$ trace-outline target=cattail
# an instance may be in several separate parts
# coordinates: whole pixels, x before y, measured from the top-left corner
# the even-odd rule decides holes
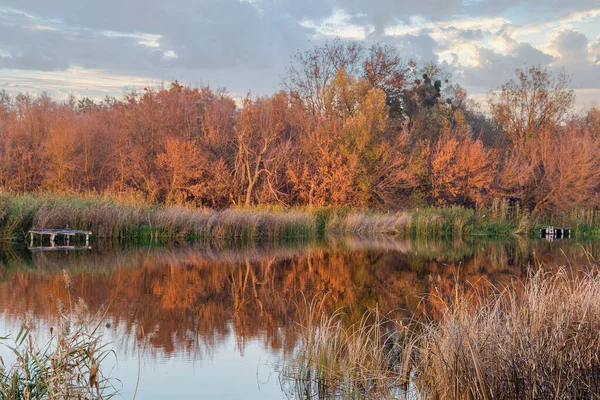
[[[67,271],[63,269],[63,275],[65,284],[65,288],[69,291],[73,290],[72,289],[72,282],[70,277]]]

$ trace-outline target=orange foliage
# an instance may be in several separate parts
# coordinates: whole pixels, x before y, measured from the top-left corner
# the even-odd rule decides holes
[[[474,250],[465,249],[461,242],[448,245],[470,255],[453,260],[424,256],[417,243],[400,243],[402,251],[378,250],[360,251],[347,249],[352,243],[342,245],[345,250],[325,250],[322,243],[296,249],[263,249],[259,248],[219,250],[219,246],[197,248],[154,248],[141,252],[137,249],[113,249],[109,252],[97,251],[69,255],[73,295],[82,298],[93,312],[107,306],[106,322],[140,340],[148,340],[151,349],[159,349],[168,354],[183,347],[218,341],[229,333],[232,326],[240,340],[264,337],[270,346],[292,348],[296,342],[296,313],[304,298],[323,297],[327,310],[336,311],[343,307],[351,320],[358,321],[369,307],[379,307],[382,312],[402,316],[430,312],[433,300],[438,296],[449,298],[454,295],[454,285],[458,275],[466,290],[478,291],[488,282],[505,282],[522,273],[520,266],[528,260],[514,258],[523,253],[499,244],[482,244]],[[0,268],[0,299],[4,315],[10,317],[30,316],[36,319],[50,319],[56,315],[55,306],[58,299],[68,304],[69,294],[64,285],[63,270],[65,263],[64,253],[35,253],[33,257],[36,268]],[[441,243],[426,243],[427,250],[440,252]],[[557,258],[563,259],[559,249],[555,249]],[[91,265],[95,273],[89,273]]]
[[[481,141],[468,138],[461,141],[455,138],[450,138],[437,143],[432,162],[432,194],[441,205],[458,204],[475,205],[484,201],[488,191],[494,179],[495,171],[495,157],[492,151],[485,149]]]
[[[593,156],[600,139],[599,110],[591,108],[585,116],[568,118],[574,99],[565,74],[555,76],[537,66],[517,71],[519,79],[506,83],[490,100],[491,120],[471,106],[462,88],[448,84],[448,77],[437,65],[404,62],[392,46],[376,45],[367,50],[358,44],[335,41],[296,56],[285,83],[290,91],[243,101],[240,108],[225,91],[182,86],[176,80],[167,88],[147,88],[127,93],[123,100],[109,99],[97,104],[89,99],[59,103],[46,96],[19,95],[12,101],[4,92],[0,93],[0,186],[11,191],[108,192],[119,196],[125,194],[151,202],[216,207],[263,204],[338,206],[393,209],[431,204],[477,206],[497,197],[507,197],[531,210],[542,211],[600,204],[597,196],[600,167]]]

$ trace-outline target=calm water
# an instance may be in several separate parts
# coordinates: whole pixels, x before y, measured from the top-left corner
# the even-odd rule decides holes
[[[324,293],[328,310],[344,308],[351,320],[358,320],[364,311],[377,305],[381,310],[400,316],[424,312],[422,298],[431,292],[451,296],[454,283],[457,279],[477,291],[489,282],[501,283],[526,274],[527,266],[544,264],[548,268],[569,263],[577,268],[600,255],[600,242],[510,240],[506,241],[449,241],[443,242],[345,239],[282,244],[250,245],[199,243],[188,246],[160,247],[121,247],[95,242],[92,251],[39,253],[8,251],[0,252],[0,335],[17,332],[24,319],[33,320],[40,337],[56,322],[56,299],[68,302],[62,271],[67,269],[72,279],[73,295],[81,297],[92,311],[109,307],[103,329],[105,339],[111,342],[117,356],[111,375],[121,380],[116,383],[124,399],[131,399],[137,387],[137,399],[191,398],[272,399],[295,398],[290,385],[282,384],[281,372],[297,341],[296,304]],[[10,360],[6,347],[0,347],[0,355]]]

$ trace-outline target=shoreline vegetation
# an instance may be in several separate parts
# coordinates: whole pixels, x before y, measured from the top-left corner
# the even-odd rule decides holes
[[[104,369],[106,359],[116,357],[115,353],[110,349],[109,344],[104,342],[101,330],[103,323],[103,309],[92,314],[82,298],[72,297],[72,285],[70,276],[64,271],[64,284],[69,294],[69,301],[66,305],[58,299],[54,300],[56,308],[56,321],[49,326],[49,335],[45,340],[42,331],[26,318],[17,334],[0,337],[0,345],[8,348],[14,360],[3,360],[0,356],[0,400],[57,399],[81,399],[85,400],[113,398],[119,393],[115,385],[119,381],[107,375]]]
[[[391,398],[476,399],[509,398],[529,399],[538,398],[592,398],[600,395],[600,341],[597,333],[600,316],[600,286],[597,268],[581,274],[562,266],[558,271],[548,272],[540,268],[527,278],[499,288],[490,285],[489,293],[473,293],[456,283],[455,295],[441,295],[423,299],[431,308],[431,316],[420,320],[403,320],[387,318],[376,309],[367,312],[360,322],[348,326],[342,312],[328,313],[318,298],[298,305],[301,342],[284,369],[282,385],[301,398],[353,398],[368,399]]]
[[[420,208],[397,212],[385,212],[335,207],[320,207],[286,208],[278,206],[215,210],[177,206],[162,206],[139,203],[120,202],[111,197],[32,194],[19,195],[2,193],[0,197],[0,242],[22,242],[30,228],[66,228],[91,230],[96,238],[107,238],[122,241],[215,239],[234,240],[286,240],[341,235],[353,235],[365,237],[383,236],[409,238],[453,238],[471,236],[480,236],[502,238],[517,235],[532,237],[537,235],[539,226],[551,224],[568,226],[573,229],[574,237],[594,237],[600,234],[600,219],[596,210],[576,210],[570,213],[545,219],[535,218],[517,205],[512,206],[506,201],[494,201],[491,206],[477,210],[458,206]]]
[[[186,86],[177,82],[129,90],[120,98],[91,99],[70,97],[63,101],[44,95],[0,93],[0,189],[13,193],[97,193],[128,197],[148,204],[205,207],[219,210],[242,207],[254,211],[241,214],[241,229],[249,229],[252,235],[263,235],[251,229],[257,212],[267,222],[271,217],[261,211],[284,208],[286,221],[267,225],[296,226],[301,217],[297,211],[314,210],[318,230],[408,232],[407,234],[490,233],[497,231],[523,231],[528,228],[526,210],[537,218],[553,219],[553,215],[600,208],[600,108],[575,109],[575,94],[566,71],[554,72],[541,66],[525,66],[480,104],[469,97],[465,89],[456,84],[443,65],[405,60],[396,47],[380,42],[367,47],[359,42],[332,40],[293,54],[279,93],[255,97],[249,93],[241,102],[223,89]],[[344,216],[343,221],[322,227],[323,215],[347,207],[352,210],[380,210],[391,214],[370,218]],[[494,210],[501,211],[502,202],[521,209],[514,218],[497,221],[463,209]],[[142,225],[182,224],[178,217],[160,212],[159,221],[148,221]],[[193,230],[202,235],[208,232],[195,221]],[[288,233],[268,229],[265,235],[272,236]],[[225,212],[221,218],[230,218],[233,213]]]

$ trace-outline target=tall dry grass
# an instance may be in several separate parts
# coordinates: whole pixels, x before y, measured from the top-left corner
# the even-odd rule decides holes
[[[193,210],[182,207],[171,207],[160,209],[154,214],[153,219],[154,224],[167,232],[173,232],[180,236],[192,235],[196,237],[225,238],[288,238],[311,237],[316,235],[316,219],[312,214],[294,210],[283,212],[277,212],[248,209],[229,209],[220,211],[204,210]]]
[[[274,211],[255,209],[243,209],[213,210],[178,207],[163,207],[132,203],[117,203],[113,198],[93,196],[87,197],[18,195],[0,194],[0,240],[9,241],[22,238],[31,227],[46,228],[66,228],[91,230],[96,237],[123,239],[138,239],[203,237],[237,239],[314,237],[317,233],[315,214],[296,210],[282,211]]]
[[[510,208],[507,202],[497,202],[489,209],[476,210],[459,206],[419,209],[393,213],[359,211],[333,207],[290,209],[278,208],[262,208],[214,210],[174,206],[168,207],[131,202],[123,203],[106,196],[19,195],[0,193],[0,241],[9,241],[21,238],[33,226],[41,228],[69,228],[93,231],[95,236],[129,240],[143,239],[204,237],[245,239],[313,237],[327,235],[348,234],[366,237],[385,236],[412,238],[455,238],[468,235],[507,236],[517,232],[524,235],[536,233],[536,227],[540,221],[535,220],[525,211],[520,211],[519,207]],[[594,226],[580,225],[578,231],[592,233],[598,229]]]
[[[427,325],[420,339],[420,355],[417,367],[420,373],[417,381],[424,392],[434,398],[469,398],[476,399],[509,398],[529,399],[540,398],[597,398],[600,394],[600,280],[596,271],[580,275],[564,268],[555,273],[538,271],[525,282],[496,292],[476,306],[468,297],[459,297],[455,303],[443,305],[441,321]]]
[[[354,212],[344,213],[333,213],[326,223],[326,233],[354,234],[362,236],[387,235],[402,237],[425,238],[458,237],[468,234],[477,229],[482,230],[475,225],[482,222],[476,216],[475,210],[462,207],[447,207],[445,208],[428,208],[392,213]]]
[[[326,227],[327,233],[334,234],[355,234],[361,236],[387,235],[400,236],[407,236],[412,228],[413,224],[413,216],[407,212],[388,214],[371,214],[356,212],[345,215],[336,214],[331,217]]]
[[[84,302],[80,299],[67,307],[58,301],[57,306],[59,326],[50,328],[50,338],[46,340],[38,340],[32,332],[32,327],[26,323],[11,341],[9,336],[1,338],[0,344],[8,347],[16,360],[8,366],[0,357],[0,400],[57,400],[76,399],[87,400],[108,399],[114,397],[117,393],[112,379],[104,375],[102,367],[107,357],[113,354],[103,341],[99,331],[102,320],[98,315],[91,315]],[[65,274],[65,283],[71,291],[69,277]]]
[[[600,398],[600,280],[597,268],[581,274],[562,267],[556,272],[537,271],[527,279],[502,288],[491,287],[491,293],[484,297],[457,293],[452,300],[443,297],[431,299],[436,308],[435,319],[403,325],[398,320],[394,325],[370,311],[358,325],[346,327],[339,313],[331,315],[314,306],[302,314],[302,341],[287,371],[292,380],[296,396],[302,398],[354,398],[375,399],[402,396],[413,398],[454,399],[537,399]],[[396,326],[396,332],[391,332],[388,326]]]
[[[404,373],[408,368],[414,344],[404,332],[398,330],[396,324],[380,314],[376,309],[365,314],[360,322],[346,326],[343,313],[337,312],[329,316],[325,311],[322,300],[314,299],[299,306],[302,318],[299,324],[302,338],[295,356],[284,372],[284,382],[292,384],[286,388],[295,397],[309,399],[315,398],[324,399],[395,398],[406,391],[410,377]]]

